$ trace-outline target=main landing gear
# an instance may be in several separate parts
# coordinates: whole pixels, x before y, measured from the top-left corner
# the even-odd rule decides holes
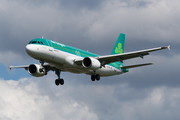
[[[94,75],[91,75],[91,80],[93,81],[97,80],[98,82],[100,79],[100,75],[95,73],[97,72],[95,71],[94,70]]]
[[[59,78],[55,80],[55,83],[58,87],[59,84],[64,85],[64,80],[62,79],[60,79],[60,71],[58,70],[56,70],[55,73],[58,77]]]

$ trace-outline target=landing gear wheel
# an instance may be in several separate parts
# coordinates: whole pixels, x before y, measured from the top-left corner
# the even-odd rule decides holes
[[[60,84],[63,85],[64,85],[64,80],[62,79],[60,79]]]
[[[98,74],[96,74],[95,77],[98,82],[100,79],[100,75]]]
[[[57,86],[61,84],[62,85],[64,85],[64,80],[62,79],[57,79],[56,78],[55,83]]]
[[[95,81],[95,75],[91,75],[91,80],[94,81]]]
[[[57,80],[56,78],[55,83],[57,86],[60,84],[60,80],[58,79]]]

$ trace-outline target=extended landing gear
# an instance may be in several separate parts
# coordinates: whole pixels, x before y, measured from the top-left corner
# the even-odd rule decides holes
[[[59,84],[63,85],[64,84],[64,80],[62,79],[57,79],[56,78],[55,83],[58,87]]]
[[[94,70],[94,75],[91,75],[91,80],[93,81],[97,80],[98,82],[100,79],[100,75],[98,73],[97,75],[95,71]]]
[[[41,64],[41,68],[39,70],[40,72],[44,72],[44,68],[43,68],[45,61],[43,60],[38,62],[42,63]]]
[[[64,80],[62,79],[60,79],[60,72],[61,71],[57,70],[55,72],[58,77],[59,78],[55,80],[55,83],[58,87],[59,84],[64,85]]]

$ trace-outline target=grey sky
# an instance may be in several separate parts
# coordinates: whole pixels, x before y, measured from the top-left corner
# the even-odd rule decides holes
[[[25,45],[32,39],[43,36],[46,38],[54,40],[59,42],[102,55],[110,54],[113,47],[120,32],[126,34],[125,48],[125,52],[162,46],[171,44],[171,51],[165,50],[152,53],[143,59],[139,58],[131,60],[124,61],[124,65],[136,64],[140,63],[153,62],[155,65],[134,69],[130,69],[130,72],[123,75],[103,78],[98,82],[92,82],[89,75],[79,75],[68,73],[62,73],[61,75],[65,80],[65,85],[57,87],[54,83],[56,76],[52,71],[46,76],[39,78],[29,77],[23,78],[18,81],[3,81],[3,75],[0,81],[0,105],[2,109],[0,109],[0,118],[3,119],[36,119],[40,120],[53,119],[61,119],[65,120],[69,119],[106,120],[115,120],[119,119],[124,120],[143,120],[162,119],[166,120],[173,119],[179,119],[180,97],[179,93],[180,89],[179,75],[180,67],[180,55],[179,51],[180,41],[180,18],[179,16],[180,10],[179,6],[180,2],[176,0],[110,0],[112,1],[104,0],[41,0],[37,1],[31,0],[1,0],[0,5],[0,62],[6,66],[14,64],[29,64],[33,61],[38,62],[30,58],[25,52]]]

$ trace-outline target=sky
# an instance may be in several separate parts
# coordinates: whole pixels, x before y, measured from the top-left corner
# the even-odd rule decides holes
[[[58,120],[115,120],[119,119],[124,120],[157,120],[161,119],[166,120],[179,120],[180,116],[180,82],[179,78],[180,64],[180,39],[180,15],[179,0],[86,0],[8,0],[0,0],[0,80],[0,119],[7,120],[33,120],[47,120],[51,119]],[[29,41],[35,38],[42,37],[85,50],[101,55],[106,55],[110,54],[117,39],[120,33],[126,34],[125,48],[125,52],[129,52],[139,50],[171,45],[171,50],[164,50],[151,53],[143,59],[137,58],[130,60],[124,61],[124,65],[129,65],[153,62],[153,65],[134,69],[130,69],[128,73],[121,75],[109,77],[101,77],[101,81],[92,82],[90,76],[82,74],[75,74],[64,72],[61,73],[61,77],[65,80],[64,86],[56,86],[54,82],[57,77],[52,71],[45,76],[37,78],[31,76],[28,72],[23,69],[9,70],[7,66],[14,65],[28,65],[32,63],[38,63],[38,61],[28,56],[25,51],[25,47]]]

